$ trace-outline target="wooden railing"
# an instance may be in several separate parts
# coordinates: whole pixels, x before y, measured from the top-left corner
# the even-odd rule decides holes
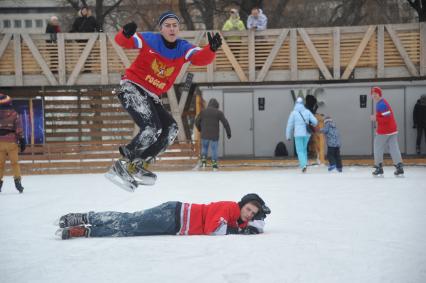
[[[224,39],[222,48],[218,51],[215,63],[206,67],[198,67],[186,64],[176,82],[182,82],[186,72],[195,73],[194,82],[204,83],[229,82],[262,82],[283,81],[369,79],[382,78],[419,77],[426,75],[426,23],[412,24],[322,28],[307,28],[266,30],[261,32],[243,31],[222,33]],[[97,33],[89,34],[78,34],[60,33],[55,42],[51,41],[49,35],[41,34],[0,34],[0,86],[30,86],[51,85],[55,86],[74,85],[103,85],[116,84],[124,70],[138,54],[138,50],[124,50],[114,42],[114,34]],[[182,31],[180,36],[199,46],[207,43],[205,31]]]

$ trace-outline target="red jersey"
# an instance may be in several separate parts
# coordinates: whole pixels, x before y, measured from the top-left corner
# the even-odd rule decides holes
[[[130,80],[138,84],[147,90],[159,96],[168,90],[174,83],[183,65],[188,62],[198,66],[208,65],[215,59],[215,52],[211,51],[209,44],[201,49],[182,39],[177,39],[176,44],[174,48],[168,48],[165,44],[161,34],[149,32],[143,33],[135,33],[132,37],[128,38],[124,36],[121,29],[114,38],[117,44],[124,48],[136,48],[140,49],[139,54],[130,67],[125,70],[125,78]]]
[[[381,98],[376,104],[376,118],[377,124],[376,133],[379,135],[390,135],[398,133],[397,129],[397,125],[394,116],[393,111],[388,102],[383,98]]]
[[[226,234],[227,226],[236,228],[237,227],[243,228],[247,226],[247,222],[238,225],[238,220],[240,217],[240,208],[237,202],[229,201],[221,201],[219,202],[213,202],[209,204],[198,204],[182,203],[180,214],[180,229],[177,234],[180,235],[222,235]]]

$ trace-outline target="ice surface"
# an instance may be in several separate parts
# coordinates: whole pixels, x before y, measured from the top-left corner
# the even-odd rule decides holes
[[[20,196],[14,188],[11,177],[6,177],[0,199],[0,282],[79,282],[256,282],[337,282],[341,283],[356,282],[408,282],[419,283],[426,282],[426,167],[406,167],[406,178],[394,178],[391,167],[385,167],[385,178],[371,178],[371,167],[344,167],[344,174],[328,173],[325,167],[309,168],[307,174],[301,174],[298,169],[228,172],[158,172],[157,185],[139,188],[135,193],[127,193],[106,180],[102,174],[80,175],[25,176],[22,181],[26,191]],[[118,238],[82,238],[64,241],[56,239],[54,222],[59,216],[70,212],[105,211],[135,211],[151,207],[170,200],[204,203],[222,200],[239,200],[245,193],[256,192],[264,198],[272,213],[266,220],[265,234],[250,236],[239,235],[221,236],[161,236]]]

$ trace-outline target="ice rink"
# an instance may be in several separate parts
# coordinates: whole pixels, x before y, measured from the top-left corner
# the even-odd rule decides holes
[[[328,173],[325,167],[309,168],[308,174],[301,174],[298,169],[277,169],[264,171],[202,172],[197,171],[175,172],[159,172],[157,185],[149,187],[142,187],[132,194],[113,185],[100,174],[74,175],[24,176],[25,192],[20,196],[13,187],[12,177],[6,177],[0,199],[0,283],[37,282],[79,282],[232,282],[268,282],[318,282],[419,283],[426,282],[426,167],[406,167],[405,178],[393,178],[393,168],[385,167],[385,178],[373,178],[369,167],[345,167],[342,174]],[[266,220],[265,234],[248,236],[242,235],[218,236],[161,236],[118,238],[80,238],[63,241],[56,238],[54,222],[60,216],[69,212],[106,211],[137,211],[171,200],[201,203],[223,200],[239,200],[245,193],[258,192],[273,212]]]

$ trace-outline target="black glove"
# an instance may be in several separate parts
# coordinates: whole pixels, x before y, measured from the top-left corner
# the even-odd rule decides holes
[[[123,35],[128,38],[132,37],[135,33],[137,28],[137,26],[135,22],[131,22],[123,26]]]
[[[259,234],[259,230],[255,227],[251,226],[248,226],[244,228],[240,231],[240,234],[249,235],[255,234]]]
[[[262,209],[253,217],[253,220],[264,220],[268,214],[272,213],[271,212],[270,208],[265,205],[262,205]]]
[[[19,141],[20,151],[21,153],[25,151],[26,146],[26,142],[24,138],[20,138]]]
[[[218,33],[214,34],[214,36],[213,37],[213,33],[207,32],[209,44],[210,45],[210,49],[214,52],[215,52],[219,49],[222,44],[222,40],[220,34]]]

